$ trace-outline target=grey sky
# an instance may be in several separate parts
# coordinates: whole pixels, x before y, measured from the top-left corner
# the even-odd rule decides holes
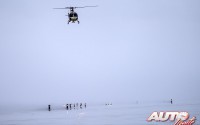
[[[103,0],[99,1],[95,0],[74,1],[58,0],[0,0],[0,35],[0,104],[13,103],[41,103],[64,102],[71,101],[75,102],[82,101],[124,101],[147,100],[167,100],[171,98],[189,101],[200,100],[199,92],[200,84],[200,15],[200,0],[131,0],[111,1]],[[100,5],[96,8],[77,9],[79,16],[80,24],[67,24],[67,19],[66,15],[69,10],[54,10],[53,7],[78,6],[84,6],[87,5]]]

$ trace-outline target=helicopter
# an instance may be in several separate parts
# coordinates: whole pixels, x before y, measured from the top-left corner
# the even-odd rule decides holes
[[[72,7],[58,8],[53,8],[56,9],[69,9],[70,10],[68,14],[69,15],[65,15],[68,16],[69,20],[68,21],[68,25],[70,22],[75,23],[77,21],[79,25],[80,21],[78,19],[78,14],[74,11],[76,8],[80,8],[93,7],[98,7],[96,6],[84,6],[82,7]]]

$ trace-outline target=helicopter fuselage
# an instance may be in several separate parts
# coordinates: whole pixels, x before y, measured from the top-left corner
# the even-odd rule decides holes
[[[73,12],[68,13],[68,19],[69,17],[68,24],[70,22],[75,23],[77,21],[79,24],[78,18],[78,14],[77,13],[73,11]]]

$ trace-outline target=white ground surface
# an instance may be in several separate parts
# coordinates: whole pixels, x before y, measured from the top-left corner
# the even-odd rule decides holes
[[[47,111],[46,107],[40,108],[34,107],[35,109],[30,110],[22,108],[18,110],[11,110],[4,108],[0,107],[0,125],[172,125],[175,123],[170,121],[166,122],[147,122],[146,120],[150,115],[154,111],[185,111],[190,114],[190,118],[194,116],[197,118],[195,125],[200,125],[200,104],[196,103],[197,104],[166,104],[161,103],[159,104],[135,104],[121,105],[117,105],[113,104],[112,106],[99,105],[93,106],[88,105],[87,109],[79,109],[65,110],[64,107],[60,107],[58,106],[51,111]]]

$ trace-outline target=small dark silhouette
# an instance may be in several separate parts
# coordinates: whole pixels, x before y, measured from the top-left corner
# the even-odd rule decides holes
[[[113,105],[111,104],[113,103],[107,103],[104,105],[109,106]]]
[[[72,107],[72,104],[70,104],[70,111]]]
[[[69,107],[68,104],[66,104],[66,108],[68,111]]]
[[[48,111],[51,111],[51,105],[48,105]]]
[[[172,104],[173,103],[172,98],[170,102]]]
[[[87,106],[85,102],[85,104],[85,109]]]
[[[82,103],[80,103],[80,108],[82,108]]]

